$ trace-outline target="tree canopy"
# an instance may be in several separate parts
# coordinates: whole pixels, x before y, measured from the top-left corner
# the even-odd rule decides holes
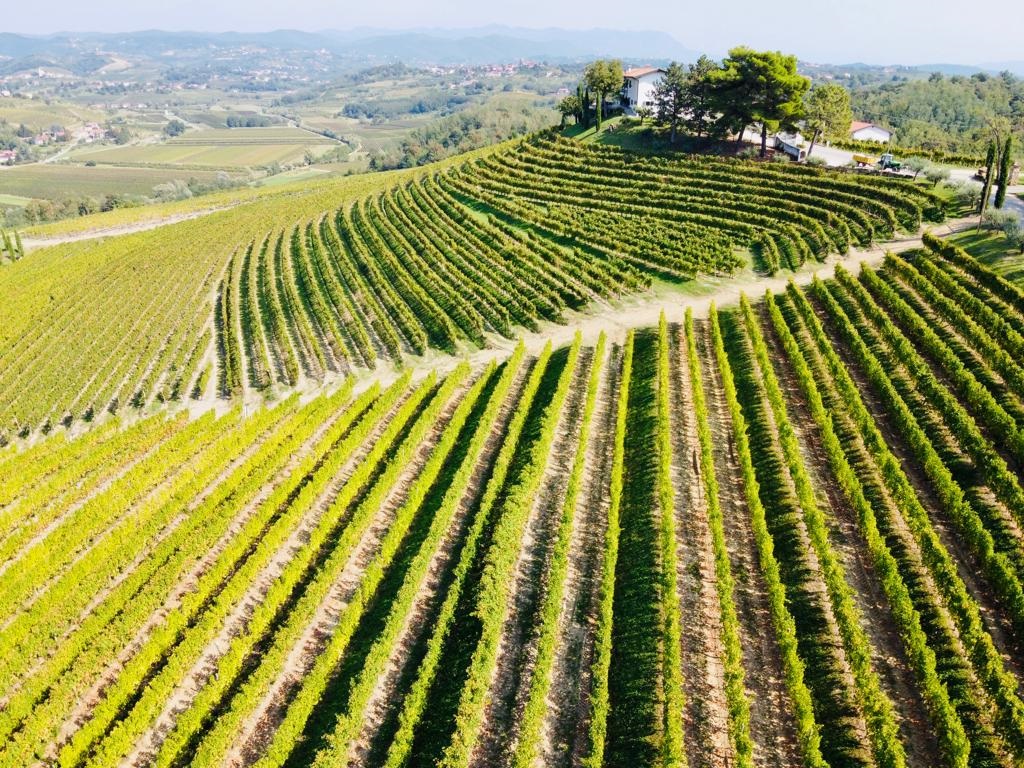
[[[603,100],[608,94],[619,91],[623,84],[623,73],[622,62],[617,59],[609,59],[605,60],[598,60],[587,66],[584,72],[584,80],[588,89],[596,95],[596,106],[597,130],[600,131],[603,117]]]
[[[816,86],[809,91],[805,98],[804,109],[804,117],[806,128],[811,134],[811,144],[807,154],[811,156],[815,143],[819,137],[846,138],[852,122],[849,91],[841,85],[831,83]]]
[[[670,142],[675,142],[679,125],[687,105],[687,89],[688,75],[687,70],[683,65],[676,62],[672,62],[655,88],[656,117],[658,121],[670,125]]]
[[[797,73],[797,58],[775,51],[758,51],[745,47],[738,47],[730,50],[720,69],[711,72],[709,78],[715,90],[715,100],[721,114],[732,116],[737,124],[745,126],[757,122],[761,127],[761,157],[767,153],[767,137],[769,130],[793,127],[803,114],[803,98],[810,86],[809,79]]]

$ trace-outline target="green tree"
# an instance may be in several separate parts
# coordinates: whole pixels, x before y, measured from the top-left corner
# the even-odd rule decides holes
[[[806,127],[811,131],[811,141],[807,154],[808,158],[812,155],[815,144],[820,137],[845,137],[849,130],[852,120],[849,91],[842,85],[831,83],[816,86],[807,93],[804,106]]]
[[[557,108],[561,116],[561,127],[565,127],[566,121],[569,117],[573,117],[576,123],[580,124],[581,106],[579,97],[575,95],[569,95],[559,101]]]
[[[925,177],[932,182],[933,186],[937,186],[939,182],[945,181],[950,179],[950,169],[932,165],[924,170]]]
[[[644,105],[639,107],[636,111],[637,117],[638,115],[640,122],[641,127],[645,119],[652,117],[654,113],[653,109],[649,106]]]
[[[715,101],[719,111],[733,124],[745,126],[757,121],[761,127],[761,158],[767,155],[767,138],[769,129],[791,128],[803,113],[803,98],[810,85],[810,81],[797,73],[797,58],[774,51],[758,51],[745,47],[738,47],[730,50],[720,69],[711,73],[710,78],[715,90]]]
[[[621,90],[623,82],[623,72],[621,60],[616,59],[598,60],[587,66],[584,72],[584,80],[589,90],[594,92],[596,105],[597,131],[600,132],[603,118],[603,101],[608,94]]]
[[[698,137],[702,137],[711,126],[716,112],[715,89],[711,74],[721,68],[719,64],[703,54],[696,63],[689,65],[686,75],[683,98],[686,106],[684,121],[686,127]]]
[[[589,105],[590,101],[589,94],[589,90],[585,89],[583,83],[577,84],[577,97],[579,104],[579,113],[578,122],[585,128],[589,128]]]
[[[926,159],[922,157],[911,157],[904,162],[904,166],[909,170],[914,171],[914,179],[916,180],[921,172],[930,166],[930,162]]]
[[[660,123],[667,123],[670,127],[670,142],[675,142],[678,130],[686,105],[686,93],[688,73],[682,64],[672,62],[656,86],[654,92],[657,118]]]
[[[173,119],[167,123],[167,124],[164,128],[164,132],[167,136],[172,137],[178,136],[184,133],[186,129],[185,123],[177,119]]]
[[[993,175],[995,168],[997,152],[997,145],[994,139],[989,144],[986,156],[985,175],[982,194],[979,205],[979,214],[983,215],[988,205],[993,183]]]
[[[996,208],[1002,208],[1005,201],[1011,168],[1012,158],[1012,137],[1008,136],[1003,147],[1000,160],[996,194],[994,203]]]

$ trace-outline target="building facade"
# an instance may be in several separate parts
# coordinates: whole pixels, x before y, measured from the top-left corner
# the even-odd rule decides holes
[[[665,74],[665,70],[657,67],[638,67],[624,71],[623,105],[626,110],[633,112],[642,107],[654,108],[656,104],[655,90]]]

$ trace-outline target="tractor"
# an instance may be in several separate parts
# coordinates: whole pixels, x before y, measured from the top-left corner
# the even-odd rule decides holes
[[[878,162],[879,167],[883,170],[890,170],[896,172],[900,172],[902,168],[902,163],[895,160],[892,153],[886,153],[881,156]]]

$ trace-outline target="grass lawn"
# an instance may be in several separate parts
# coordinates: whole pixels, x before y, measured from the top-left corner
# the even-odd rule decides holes
[[[1024,285],[1024,255],[1017,249],[1009,249],[1004,235],[1000,232],[983,231],[979,233],[973,230],[952,235],[949,239],[964,249],[981,262],[1008,279]]]
[[[222,143],[200,144],[163,144],[125,146],[77,155],[78,160],[88,159],[100,164],[170,167],[179,166],[186,168],[237,169],[266,166],[300,159],[308,148],[304,145],[291,143],[279,144],[230,144]],[[318,147],[310,146],[315,153]]]
[[[219,128],[207,130],[191,131],[169,140],[166,144],[175,145],[213,144],[220,145],[283,144],[296,144],[303,145],[324,143],[331,144],[331,140],[302,129],[286,126],[272,126],[268,127],[238,128]]]
[[[645,120],[644,124],[640,125],[639,119],[617,116],[603,121],[601,134],[597,133],[595,125],[585,129],[577,125],[570,125],[562,132],[566,137],[574,138],[584,143],[597,143],[636,152],[662,154],[671,153],[734,154],[735,142],[721,142],[699,139],[678,132],[675,143],[669,142],[670,132],[668,128],[656,125],[651,119]]]

